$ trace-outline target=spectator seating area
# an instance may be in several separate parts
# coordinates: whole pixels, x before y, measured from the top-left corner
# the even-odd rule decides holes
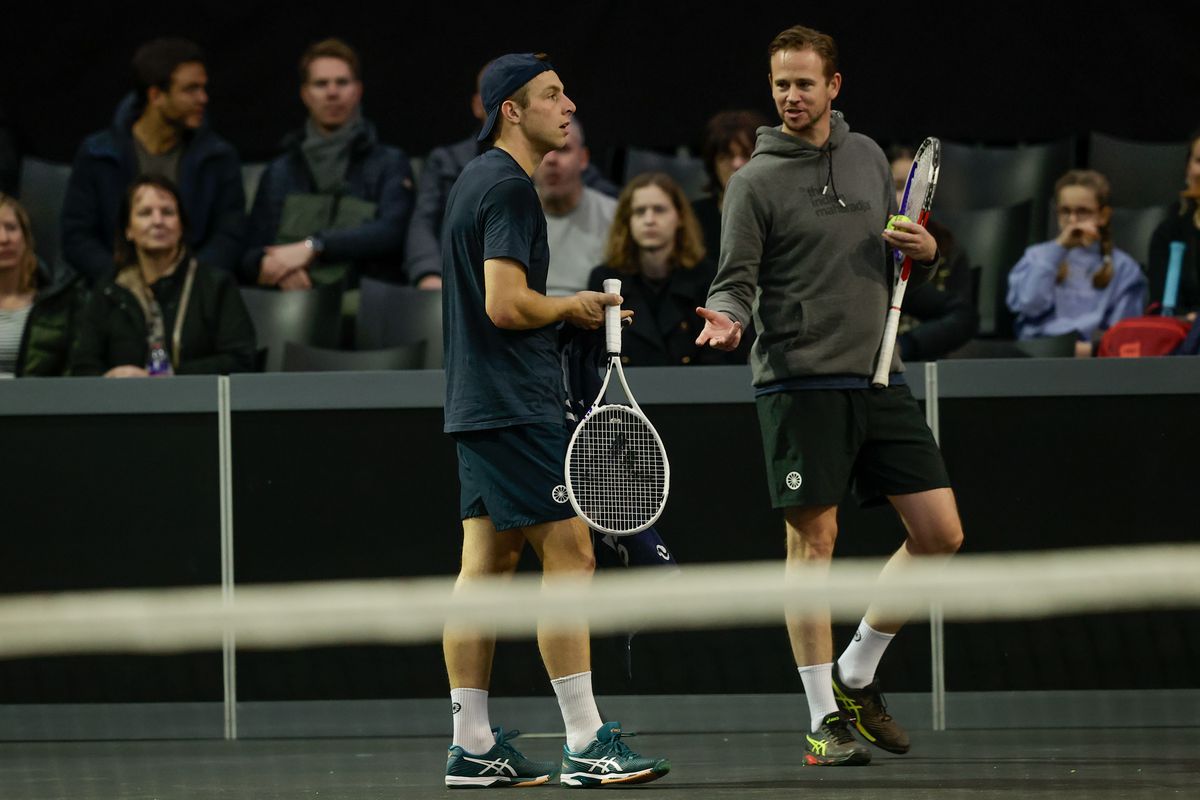
[[[1128,141],[1095,132],[1085,138],[1003,147],[944,141],[941,173],[932,215],[950,228],[970,257],[982,338],[1011,338],[1013,320],[1004,303],[1007,275],[1027,245],[1048,239],[1054,229],[1053,186],[1057,178],[1073,167],[1088,167],[1102,172],[1112,184],[1113,241],[1145,266],[1152,230],[1168,214],[1187,154],[1187,144]],[[310,368],[333,369],[375,368],[441,368],[442,360],[440,294],[363,279],[351,335],[341,324],[342,299],[338,286],[305,293],[242,289],[257,328],[263,367],[269,371]],[[21,163],[19,198],[32,216],[39,255],[51,264],[59,263],[59,216],[71,166],[27,157]],[[693,199],[704,196],[707,179],[701,160],[682,148],[671,154],[630,146],[614,152],[612,178],[621,182],[648,171],[667,171]],[[266,165],[252,162],[242,167],[248,209]],[[373,353],[369,359],[352,352],[338,355],[338,344]],[[1058,352],[1049,343],[1041,356]]]

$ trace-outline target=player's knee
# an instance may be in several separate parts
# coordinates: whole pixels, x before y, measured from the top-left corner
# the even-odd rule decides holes
[[[955,553],[961,548],[964,536],[960,525],[955,524],[941,527],[919,538],[911,537],[907,544],[908,550],[915,555],[951,555]]]
[[[596,563],[594,552],[590,546],[587,550],[579,554],[577,564],[578,572],[589,575],[595,573]]]
[[[505,552],[505,553],[492,554],[487,558],[464,560],[460,568],[458,579],[458,583],[478,579],[510,574],[516,570],[520,555],[516,553]]]
[[[941,553],[949,555],[958,552],[963,543],[964,536],[961,527],[957,526],[946,531],[940,539]]]
[[[788,560],[827,560],[832,557],[837,537],[837,528],[836,524],[813,523],[799,528],[789,527],[788,535],[787,552]]]
[[[557,574],[591,575],[595,569],[595,559],[594,552],[590,546],[586,548],[578,547],[557,548],[553,551],[548,551],[543,566],[543,572]]]

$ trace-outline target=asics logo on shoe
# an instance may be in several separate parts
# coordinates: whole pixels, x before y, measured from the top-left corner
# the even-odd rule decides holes
[[[511,766],[507,758],[492,760],[482,759],[478,759],[467,756],[463,756],[463,760],[469,762],[481,765],[480,775],[485,775],[490,772],[498,775],[506,772],[513,776],[517,774],[516,769]]]
[[[612,757],[607,757],[596,759],[583,758],[575,756],[571,756],[571,760],[578,763],[588,765],[589,772],[598,771],[602,773],[606,773],[610,771],[617,772],[621,772],[621,766],[618,760]]]
[[[856,723],[858,720],[858,713],[863,707],[845,693],[841,686],[835,681],[833,686],[836,699],[843,708],[855,716]]]
[[[806,737],[815,754],[823,756],[826,754],[827,741],[823,739],[816,739],[811,735],[807,735]]]

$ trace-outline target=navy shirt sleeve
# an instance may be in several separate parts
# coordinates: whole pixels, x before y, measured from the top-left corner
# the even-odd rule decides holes
[[[483,260],[502,258],[518,261],[528,272],[537,231],[536,221],[542,213],[536,192],[528,182],[511,179],[499,183],[486,193],[480,205],[479,216],[483,234]]]

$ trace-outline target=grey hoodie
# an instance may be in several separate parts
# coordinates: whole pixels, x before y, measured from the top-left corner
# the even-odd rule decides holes
[[[751,355],[754,386],[761,387],[780,381],[828,376],[867,378],[873,374],[892,288],[892,258],[881,234],[896,206],[891,170],[881,149],[868,137],[851,133],[840,112],[832,112],[829,142],[821,149],[772,127],[759,127],[752,159],[730,179],[724,201],[719,269],[708,296],[707,307],[725,313],[746,327],[752,315],[758,334]],[[897,347],[890,371],[903,372]],[[919,283],[922,267],[914,266],[911,283]]]

